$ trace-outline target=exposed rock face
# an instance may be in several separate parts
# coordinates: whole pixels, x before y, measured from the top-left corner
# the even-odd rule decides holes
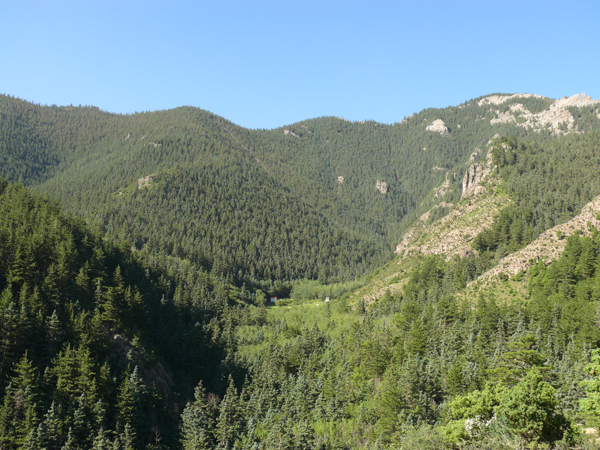
[[[452,183],[452,181],[456,180],[457,174],[454,172],[451,173],[447,171],[445,181],[437,188],[436,189],[434,196],[435,198],[439,197],[443,197],[448,191]]]
[[[420,221],[425,222],[429,219],[431,212],[435,209],[440,207],[445,208],[450,208],[454,206],[454,204],[446,202],[440,202],[439,204],[435,205],[428,211],[420,216]]]
[[[157,143],[151,142],[149,142],[148,145],[153,147],[154,148],[160,147],[162,145]]]
[[[127,140],[129,140],[131,138],[132,134],[131,132],[128,132],[126,139]]]
[[[449,134],[449,129],[441,119],[438,119],[434,121],[428,126],[426,128],[427,131],[438,132],[441,136],[445,136]]]
[[[469,169],[466,172],[462,184],[462,194],[461,198],[465,198],[478,193],[484,189],[480,184],[483,179],[491,172],[492,158],[491,152],[488,152],[486,160],[476,164],[471,165]]]
[[[509,110],[503,113],[497,112],[497,117],[490,120],[490,124],[505,123],[512,123],[525,128],[531,128],[537,131],[544,129],[550,129],[557,135],[570,131],[573,127],[574,119],[568,108],[573,107],[580,107],[600,104],[600,100],[594,100],[589,96],[582,92],[581,96],[576,94],[568,98],[564,97],[551,104],[548,110],[542,111],[536,114],[531,113],[523,104],[517,103],[510,105]],[[526,94],[516,94],[511,96],[493,96],[487,97],[479,101],[479,105],[492,104],[499,105],[513,98],[525,98],[530,97],[545,98],[541,96]]]
[[[488,142],[487,144],[489,145],[493,143],[493,142],[502,135],[498,134],[495,134]]]
[[[521,271],[529,268],[531,260],[537,261],[542,260],[548,265],[553,259],[558,259],[566,245],[568,239],[558,237],[558,232],[560,231],[561,236],[568,236],[579,231],[586,235],[590,235],[591,233],[588,223],[596,228],[600,227],[600,221],[596,219],[597,215],[600,211],[600,195],[583,207],[581,213],[565,223],[557,225],[541,234],[537,239],[522,249],[505,257],[499,262],[497,266],[484,273],[476,280],[470,283],[469,286],[479,282],[484,284],[496,278],[502,273],[511,276],[515,275]]]
[[[154,175],[151,175],[138,179],[138,189],[139,191],[142,187],[149,186],[154,177]]]
[[[478,147],[470,156],[470,160],[473,161],[474,161],[481,151]]]
[[[412,253],[427,255],[445,254],[447,260],[451,259],[454,255],[465,256],[472,252],[470,243],[482,230],[490,228],[498,211],[509,204],[510,200],[505,196],[492,195],[487,197],[481,197],[476,201],[457,205],[444,217],[430,225],[426,224],[431,210],[420,217],[422,219],[406,232],[401,243],[397,245],[395,253],[403,255],[401,259]],[[441,203],[435,207],[453,207],[451,203]]]
[[[478,105],[483,106],[487,104],[499,105],[511,99],[516,98],[547,98],[537,94],[524,94],[518,93],[520,94],[508,95],[495,95],[489,96],[479,100]]]
[[[434,196],[435,198],[439,197],[443,197],[447,192],[451,184],[451,182],[447,177],[444,182],[437,188]]]
[[[339,184],[343,184],[344,181],[344,177],[342,176],[338,176],[337,180]]]
[[[286,129],[284,129],[284,135],[290,135],[295,137],[299,137],[295,133],[290,130]]]
[[[386,194],[388,191],[388,184],[385,182],[381,182],[378,180],[377,179],[376,186],[377,190],[383,194]]]

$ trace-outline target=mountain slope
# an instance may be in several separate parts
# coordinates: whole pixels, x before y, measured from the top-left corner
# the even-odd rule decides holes
[[[425,110],[390,126],[367,121],[351,123],[340,118],[326,117],[304,121],[274,130],[246,130],[208,112],[189,107],[126,116],[109,114],[92,107],[43,107],[5,96],[0,97],[0,154],[5,162],[0,174],[57,198],[67,209],[100,226],[114,236],[131,240],[137,248],[193,258],[210,271],[219,260],[216,272],[236,278],[236,282],[256,283],[264,280],[310,278],[326,281],[345,281],[383,264],[412,222],[438,202],[456,203],[461,197],[461,177],[470,156],[478,160],[487,141],[497,133],[513,134],[543,143],[556,139],[557,128],[525,125],[519,118],[525,109],[535,115],[559,109],[565,118],[565,134],[600,128],[595,101],[579,97],[567,103],[539,97],[499,95],[475,99],[455,107]],[[279,235],[285,227],[302,228],[311,223],[305,247],[319,249],[291,251],[285,239],[276,239],[269,247],[262,244],[265,234]],[[133,187],[148,177],[170,181],[171,193],[134,193]],[[206,189],[219,192],[210,208],[178,208],[173,202],[184,205],[209,202]],[[155,221],[153,236],[141,233],[139,223]],[[244,230],[243,240],[223,238],[228,230]],[[193,180],[203,178],[206,188],[190,189]],[[170,235],[168,221],[178,223],[177,238]],[[257,264],[251,263],[257,244],[261,245]],[[496,121],[499,114],[510,114],[515,120]],[[234,209],[243,203],[246,213],[236,216]],[[431,195],[433,188],[442,184],[444,188]],[[247,262],[236,264],[230,260],[242,258]],[[248,194],[261,186],[260,195]],[[129,199],[147,196],[144,202]]]

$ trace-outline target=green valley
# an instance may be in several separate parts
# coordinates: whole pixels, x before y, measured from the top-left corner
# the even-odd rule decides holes
[[[442,109],[426,109],[391,125],[323,116],[271,130],[248,130],[204,110],[188,107],[126,115],[110,114],[93,107],[43,106],[0,95],[0,449],[448,449],[595,448],[600,422],[600,102],[583,95],[556,100],[525,94],[494,94]]]

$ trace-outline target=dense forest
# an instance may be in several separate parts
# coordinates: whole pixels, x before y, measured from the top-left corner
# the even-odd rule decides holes
[[[508,123],[490,124],[491,112],[476,99],[454,108],[425,110],[393,125],[323,117],[272,130],[246,130],[206,111],[189,108],[121,116],[86,107],[45,107],[0,95],[0,203],[0,449],[412,449],[595,448],[581,428],[600,426],[600,232],[592,226],[564,237],[564,252],[550,263],[532,261],[528,270],[465,293],[466,286],[509,254],[531,243],[544,231],[575,216],[587,202],[600,194],[600,121],[592,108],[572,108],[575,132],[559,137],[549,130],[535,131]],[[471,243],[473,249],[464,258],[416,255],[400,293],[382,293],[368,302],[352,293],[376,275],[384,264],[396,264],[391,251],[416,218],[436,204],[469,204],[477,199],[461,197],[461,177],[470,165],[484,160],[489,144],[496,195],[506,195],[511,201]],[[551,99],[518,99],[533,113],[545,110]],[[428,132],[426,125],[443,118],[449,133]],[[439,221],[451,206],[445,206],[429,218]],[[498,285],[511,293],[509,298],[498,296]],[[507,112],[516,98],[499,107]],[[435,194],[446,180],[446,193]]]
[[[0,184],[0,297],[0,381],[4,401],[0,414],[0,441],[3,448],[61,448],[66,443],[72,448],[101,448],[106,439],[136,448],[146,444],[162,442],[169,448],[177,441],[177,424],[181,407],[199,379],[208,380],[207,386],[217,391],[223,388],[221,377],[235,369],[226,358],[237,316],[239,290],[181,260],[139,259],[126,244],[106,242],[101,235],[88,229],[81,220],[64,214],[55,202],[30,194],[21,184],[10,184],[2,180]]]
[[[461,288],[466,260],[424,259],[399,297],[388,295],[368,307],[350,308],[343,297],[326,304],[307,304],[267,311],[263,303],[253,306],[250,296],[178,258],[147,260],[120,243],[108,243],[78,220],[64,214],[55,202],[28,193],[22,185],[3,182],[0,196],[2,257],[0,272],[2,328],[0,379],[4,393],[0,416],[0,437],[4,448],[202,448],[362,448],[406,445],[432,448],[469,442],[478,447],[500,441],[502,436],[538,444],[579,440],[574,422],[596,419],[598,386],[586,383],[600,337],[596,316],[600,294],[600,233],[595,230],[591,237],[570,236],[562,258],[548,266],[535,264],[527,275],[529,294],[508,304],[500,304],[484,292],[473,302],[458,302],[452,295]],[[531,412],[514,409],[526,403]],[[464,424],[475,419],[471,432]]]
[[[41,106],[6,96],[0,96],[0,175],[58,199],[66,210],[83,218],[114,239],[129,239],[139,250],[190,259],[215,275],[231,277],[239,287],[292,281],[304,278],[330,283],[349,281],[375,269],[392,257],[392,250],[408,226],[434,203],[441,201],[454,202],[460,199],[462,177],[470,155],[486,156],[481,150],[494,134],[513,135],[542,143],[552,142],[556,137],[548,130],[533,132],[510,123],[489,124],[490,111],[475,99],[457,107],[428,109],[389,126],[371,121],[350,123],[341,118],[326,117],[308,120],[273,130],[246,130],[208,112],[192,107],[128,115],[109,114],[92,107]],[[583,108],[576,108],[576,127],[600,130],[600,119]],[[427,130],[427,125],[442,118],[450,131],[445,135]],[[549,99],[520,99],[534,111],[547,106]],[[446,180],[451,184],[443,198],[432,197],[432,190]],[[377,190],[377,182],[385,183],[385,193]]]

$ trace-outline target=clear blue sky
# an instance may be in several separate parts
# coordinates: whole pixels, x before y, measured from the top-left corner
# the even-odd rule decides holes
[[[106,111],[124,113],[163,109],[189,105],[206,109],[248,128],[272,128],[313,117],[333,115],[353,120],[371,119],[390,124],[423,108],[457,105],[471,98],[495,92],[532,92],[556,98],[582,92],[600,98],[600,1],[449,1],[252,1],[230,0],[201,1],[63,0],[28,1],[0,0],[0,92],[43,104],[95,105]]]

